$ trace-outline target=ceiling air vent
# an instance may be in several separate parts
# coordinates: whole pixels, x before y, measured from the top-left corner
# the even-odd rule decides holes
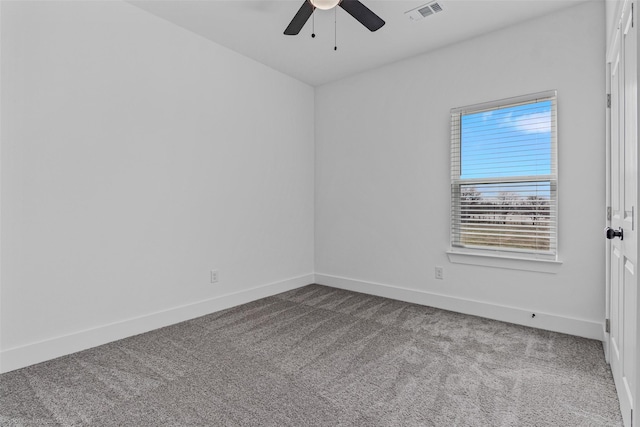
[[[424,17],[428,16],[434,13],[430,7],[428,6],[426,6],[422,8],[417,11]]]
[[[432,2],[427,4],[426,4],[419,7],[406,12],[405,13],[409,18],[409,19],[414,21],[422,19],[426,17],[442,11],[442,6],[437,2]]]
[[[437,13],[442,11],[442,7],[438,4],[440,3],[435,2],[430,5],[434,13]]]

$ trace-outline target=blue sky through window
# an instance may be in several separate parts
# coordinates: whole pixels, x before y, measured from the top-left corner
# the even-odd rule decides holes
[[[542,101],[534,103],[463,115],[461,119],[461,179],[496,177],[547,175],[551,173],[551,101]]]
[[[473,179],[551,175],[552,126],[554,126],[551,115],[552,101],[546,100],[538,102],[461,115],[461,141],[460,145],[461,179]],[[532,195],[549,198],[549,187],[533,184],[529,186],[523,183],[513,191],[525,197]],[[482,190],[479,185],[477,189],[487,197],[492,197],[492,191],[484,184]],[[489,185],[497,190],[500,185]]]

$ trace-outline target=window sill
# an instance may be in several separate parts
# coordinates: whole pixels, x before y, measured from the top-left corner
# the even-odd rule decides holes
[[[450,262],[460,264],[474,265],[498,268],[557,274],[562,265],[562,261],[531,258],[526,258],[510,256],[474,253],[451,251],[446,252]]]

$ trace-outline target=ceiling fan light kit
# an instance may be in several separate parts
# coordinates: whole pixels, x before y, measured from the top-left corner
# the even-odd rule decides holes
[[[340,0],[309,0],[314,7],[323,10],[329,10],[337,6],[340,2]]]

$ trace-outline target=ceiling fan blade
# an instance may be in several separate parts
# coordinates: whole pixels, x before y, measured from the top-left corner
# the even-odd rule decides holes
[[[314,6],[307,0],[304,1],[304,2],[284,32],[285,35],[297,35],[301,30],[304,26],[307,21],[312,14],[314,10]]]
[[[385,21],[383,20],[358,0],[342,0],[339,5],[347,12],[372,32],[377,30],[385,24]]]

